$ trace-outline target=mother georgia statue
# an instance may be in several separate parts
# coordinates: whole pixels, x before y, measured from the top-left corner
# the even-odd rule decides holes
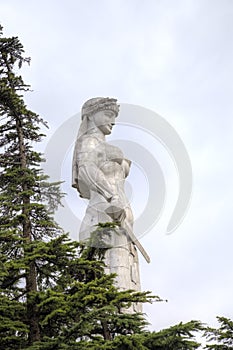
[[[106,237],[106,242],[111,248],[107,250],[105,260],[107,266],[106,272],[117,274],[116,281],[117,286],[122,290],[129,289],[140,290],[140,284],[137,247],[141,252],[149,263],[149,258],[145,251],[137,240],[133,233],[133,214],[125,194],[124,187],[125,179],[129,173],[131,162],[125,158],[121,149],[105,141],[105,136],[110,134],[115,123],[115,119],[118,115],[119,111],[119,106],[116,99],[110,98],[97,97],[91,99],[84,103],[81,114],[82,120],[79,130],[75,146],[73,158],[73,179],[72,186],[77,189],[81,197],[89,200],[85,216],[81,224],[79,237],[80,241],[89,241],[92,232],[96,231],[98,223],[103,223],[116,222],[117,226],[113,229],[109,228],[108,237]]]

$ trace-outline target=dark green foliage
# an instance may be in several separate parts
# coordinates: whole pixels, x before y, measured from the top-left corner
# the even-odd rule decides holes
[[[233,321],[227,318],[223,317],[217,317],[218,320],[221,326],[217,329],[209,328],[208,327],[205,334],[210,344],[206,345],[206,349],[221,350],[228,350],[233,349]]]
[[[82,350],[86,349],[93,350],[97,349],[104,350],[192,350],[197,349],[201,346],[196,340],[195,342],[194,333],[204,329],[200,322],[192,321],[185,324],[180,324],[158,332],[138,332],[137,334],[127,335],[120,335],[116,336],[113,340],[109,341],[105,341],[100,338],[92,339],[91,341],[81,340],[69,346],[71,350]],[[62,343],[58,344],[56,349],[62,350],[64,349],[68,349],[67,344]]]
[[[201,323],[197,321],[192,321],[185,324],[181,323],[164,330],[157,332],[150,333],[146,336],[145,340],[145,344],[148,349],[163,350],[161,349],[171,350],[175,349],[186,350],[190,350],[199,348],[200,344],[195,340],[195,333],[204,329]]]
[[[25,344],[27,338],[28,332],[28,328],[25,322],[26,318],[26,312],[24,304],[4,295],[1,295],[0,302],[0,349],[20,349],[22,344]]]
[[[42,239],[47,239],[61,232],[55,223],[48,209],[49,204],[59,204],[61,196],[57,184],[47,184],[47,177],[43,175],[40,166],[42,159],[41,154],[33,150],[34,143],[40,141],[42,136],[40,129],[41,124],[47,125],[39,116],[29,110],[24,103],[22,94],[29,89],[21,77],[15,73],[16,69],[21,67],[24,62],[30,63],[30,59],[23,57],[23,48],[17,37],[7,38],[2,38],[2,26],[0,32],[0,158],[0,254],[2,269],[0,277],[0,292],[4,303],[10,307],[15,304],[15,314],[10,315],[8,327],[11,331],[8,335],[12,337],[22,334],[22,338],[27,339],[31,343],[40,339],[40,333],[37,307],[34,301],[34,297],[38,290],[38,282],[39,276],[36,264],[38,256],[38,243]],[[22,305],[25,305],[25,311],[22,316]],[[8,347],[12,348],[9,342]],[[9,323],[12,318],[12,324]]]

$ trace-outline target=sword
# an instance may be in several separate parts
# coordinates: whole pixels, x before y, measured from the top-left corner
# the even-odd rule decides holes
[[[118,222],[120,222],[122,228],[124,228],[128,236],[132,242],[138,249],[147,262],[148,263],[150,263],[150,258],[149,256],[143,247],[134,234],[130,226],[123,220],[124,218],[124,209],[117,207],[119,206],[111,205],[104,211],[113,219],[118,220]]]

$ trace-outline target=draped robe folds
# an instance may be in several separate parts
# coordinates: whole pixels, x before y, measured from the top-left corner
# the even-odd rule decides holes
[[[72,186],[76,188],[79,192],[81,197],[89,200],[85,215],[80,228],[79,241],[87,241],[90,237],[92,232],[96,231],[98,223],[120,222],[120,225],[113,229],[109,228],[107,233],[104,237],[104,243],[112,248],[106,251],[105,261],[107,273],[117,273],[116,284],[121,290],[132,289],[140,291],[139,267],[137,249],[127,235],[127,228],[133,231],[133,216],[132,211],[124,190],[125,178],[128,176],[131,162],[125,158],[122,152],[119,148],[104,141],[94,133],[84,135],[78,138],[76,142],[73,159],[73,181]],[[141,304],[133,304],[134,311],[141,311]]]

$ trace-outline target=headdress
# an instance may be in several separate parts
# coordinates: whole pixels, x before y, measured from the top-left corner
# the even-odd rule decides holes
[[[83,120],[85,116],[90,116],[94,113],[104,110],[110,110],[114,112],[116,116],[118,115],[119,111],[119,105],[116,103],[118,99],[110,98],[96,97],[98,98],[93,98],[85,102],[82,108],[81,115],[82,113],[82,120]]]

